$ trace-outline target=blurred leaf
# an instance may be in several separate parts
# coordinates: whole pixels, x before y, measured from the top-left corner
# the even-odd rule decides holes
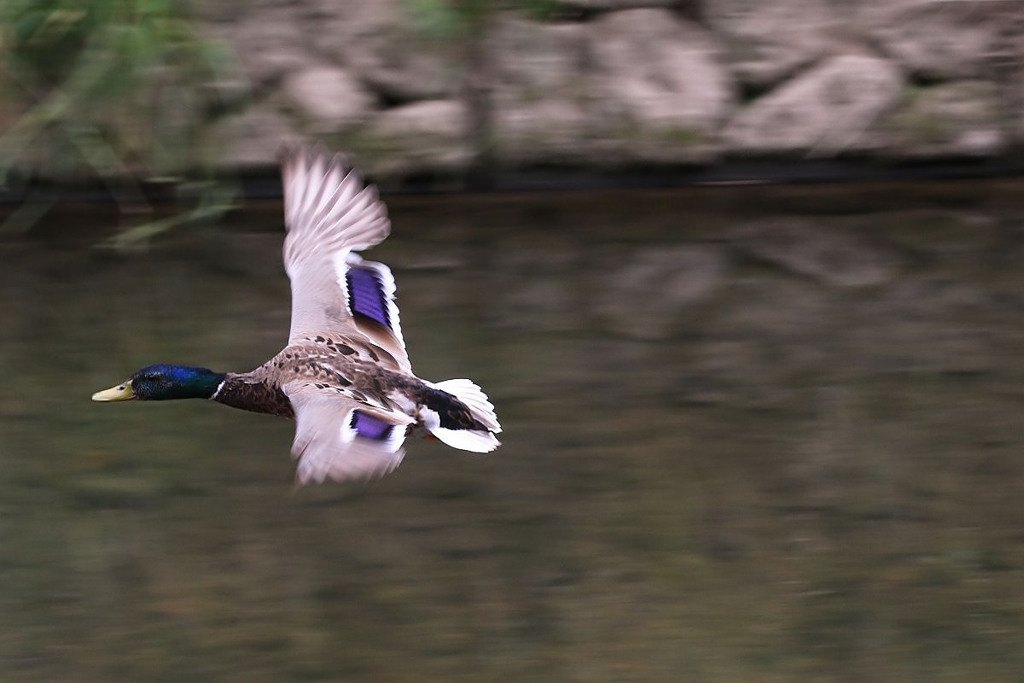
[[[417,31],[426,38],[434,40],[446,40],[456,37],[464,29],[464,18],[460,13],[456,5],[448,0],[406,0],[405,5],[406,13],[411,19]]]
[[[137,183],[145,178],[198,169],[209,155],[199,148],[199,130],[208,111],[216,111],[220,92],[209,84],[242,80],[228,50],[198,31],[180,3],[174,0],[9,0],[0,4],[0,68],[28,102],[27,110],[0,138],[0,182],[17,166],[34,168],[50,178],[79,182],[92,179],[104,180],[124,209],[148,209]]]

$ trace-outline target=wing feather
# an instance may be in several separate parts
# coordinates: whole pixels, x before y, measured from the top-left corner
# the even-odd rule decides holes
[[[296,432],[292,452],[297,461],[296,478],[301,485],[320,483],[326,480],[339,481],[363,481],[380,477],[390,472],[400,464],[404,456],[402,447],[411,418],[403,414],[386,411],[339,394],[326,394],[305,383],[295,382],[283,387],[295,410]],[[361,433],[359,427],[362,421],[355,418],[359,415],[367,417],[379,428]]]
[[[353,304],[346,280],[348,268],[360,267],[361,258],[352,253],[373,247],[388,236],[390,225],[385,206],[374,187],[366,185],[359,173],[339,155],[330,156],[321,146],[296,148],[285,152],[282,167],[287,235],[284,246],[284,264],[291,281],[292,297],[292,316],[289,344],[317,336],[337,336],[372,346],[379,351],[384,365],[407,372],[411,369],[398,321],[397,305],[394,300],[394,281],[390,271],[384,264],[369,262],[364,266],[378,272],[379,291],[394,322],[383,325],[353,314]]]

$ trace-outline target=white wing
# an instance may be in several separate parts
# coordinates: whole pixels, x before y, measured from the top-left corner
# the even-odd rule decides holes
[[[386,208],[373,186],[367,186],[357,171],[349,166],[340,155],[330,156],[320,147],[301,147],[286,152],[282,166],[287,234],[284,245],[284,264],[291,281],[292,313],[289,343],[295,343],[307,338],[339,336],[373,345],[385,366],[407,372],[411,370],[400,327],[393,276],[387,265],[364,260],[353,252],[370,248],[386,238],[390,230]]]
[[[325,395],[307,383],[293,382],[283,387],[295,410],[296,432],[292,453],[297,460],[297,479],[300,484],[321,483],[326,480],[339,481],[358,481],[381,477],[396,468],[403,459],[404,453],[402,447],[411,418],[403,414],[386,412],[372,406],[368,406],[342,395]]]

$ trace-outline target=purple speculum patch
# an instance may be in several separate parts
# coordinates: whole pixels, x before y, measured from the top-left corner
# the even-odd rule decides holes
[[[382,420],[357,410],[353,412],[351,420],[351,425],[357,433],[361,437],[373,440],[383,441],[387,439],[393,426]]]
[[[375,270],[353,267],[348,270],[346,277],[349,293],[349,299],[353,312],[367,317],[389,328],[390,324],[385,297],[382,284]]]

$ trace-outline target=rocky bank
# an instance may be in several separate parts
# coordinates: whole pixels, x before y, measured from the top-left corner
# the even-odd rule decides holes
[[[373,0],[369,2],[223,0],[196,8],[202,32],[226,46],[236,62],[205,89],[230,105],[211,108],[202,127],[210,159],[220,168],[243,171],[273,167],[282,141],[315,137],[348,152],[378,180],[423,175],[460,177],[475,169],[562,168],[606,169],[706,165],[741,159],[851,158],[885,162],[1018,158],[1024,139],[1024,4],[1016,0],[532,0],[490,5],[429,0]],[[485,8],[470,17],[465,7]]]
[[[1014,0],[935,1],[931,0],[774,0],[770,3],[741,0],[559,0],[544,5],[544,11],[494,12],[480,22],[477,40],[458,27],[442,40],[431,34],[408,0],[381,0],[365,3],[304,0],[281,7],[268,2],[239,13],[226,6],[206,17],[216,33],[237,50],[253,95],[250,105],[212,127],[225,148],[224,162],[234,167],[272,164],[280,139],[319,135],[348,150],[376,175],[459,172],[482,159],[503,168],[558,165],[597,167],[715,163],[738,157],[868,157],[886,160],[996,157],[1011,152],[1024,135],[1024,7]]]

